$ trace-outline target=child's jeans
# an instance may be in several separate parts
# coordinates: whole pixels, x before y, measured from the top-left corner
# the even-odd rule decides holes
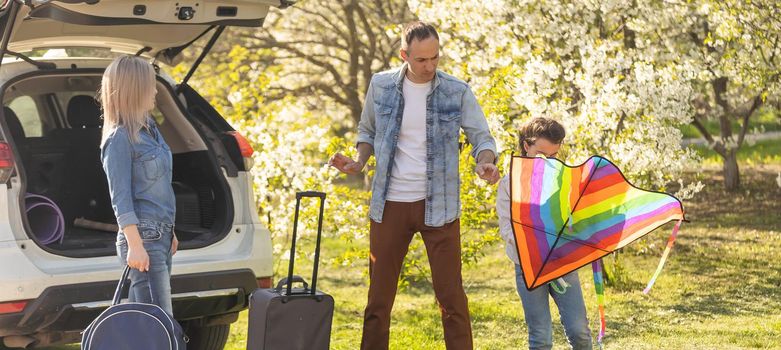
[[[171,316],[173,316],[170,283],[172,260],[171,250],[173,235],[173,225],[150,220],[141,219],[137,226],[150,262],[149,271],[143,273],[136,269],[131,269],[129,277],[131,281],[128,299],[131,302],[136,302],[154,304],[159,306]],[[118,256],[122,265],[126,264],[128,245],[124,233],[120,232],[116,241]]]
[[[562,277],[569,286],[564,293],[560,294],[556,292],[550,284],[560,282],[554,281],[530,291],[526,288],[520,265],[515,264],[516,276],[516,288],[522,302],[529,335],[529,348],[534,350],[541,349],[551,349],[553,344],[552,337],[552,323],[548,295],[552,296],[554,301],[558,307],[561,317],[561,321],[570,345],[574,350],[592,349],[592,340],[589,328],[584,300],[577,271],[572,272]]]

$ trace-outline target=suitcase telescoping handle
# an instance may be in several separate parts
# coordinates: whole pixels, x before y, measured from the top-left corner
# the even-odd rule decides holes
[[[324,192],[310,191],[305,191],[301,192],[297,192],[296,195],[297,200],[299,200],[306,197],[312,198],[316,197],[321,199],[321,202],[325,200],[326,195]]]
[[[319,261],[320,249],[324,211],[324,205],[326,194],[322,192],[308,191],[304,192],[296,192],[296,204],[293,231],[288,274],[287,279],[282,281],[287,284],[286,295],[292,295],[292,283],[295,282],[293,275],[295,260],[295,253],[299,213],[301,198],[320,198],[320,204],[317,231],[316,245],[314,259],[314,264],[311,282],[311,288],[308,293],[315,296]]]

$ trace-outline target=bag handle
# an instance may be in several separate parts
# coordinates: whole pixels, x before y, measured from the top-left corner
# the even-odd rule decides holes
[[[130,269],[129,265],[125,265],[122,275],[119,281],[114,294],[112,301],[111,306],[114,306],[120,304],[122,295],[122,291],[129,277]],[[154,299],[154,294],[152,290],[151,283],[151,278],[148,277],[148,284],[149,288],[150,298],[152,300],[152,304],[155,304]],[[143,272],[148,273],[149,272]]]
[[[127,265],[125,265],[122,276],[119,281],[114,294],[112,301],[111,306],[114,306],[120,304],[122,291],[128,278],[130,270],[130,267]]]
[[[312,286],[310,292],[311,296],[316,294],[316,286],[319,262],[320,249],[324,211],[324,206],[326,194],[324,192],[310,191],[296,192],[296,205],[291,248],[290,253],[290,260],[287,278],[279,282],[288,281],[295,282],[293,273],[295,260],[295,252],[300,204],[302,198],[320,198],[320,205],[318,223],[316,244],[312,280]],[[287,283],[287,295],[292,295],[292,283]]]
[[[304,286],[305,291],[309,291],[309,285],[301,276],[295,275],[291,278],[293,279],[284,278],[278,282],[278,283],[275,290],[280,291],[285,287],[294,283],[302,283]]]

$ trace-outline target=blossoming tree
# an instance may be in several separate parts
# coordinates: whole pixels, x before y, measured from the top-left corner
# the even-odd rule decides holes
[[[751,118],[769,95],[777,94],[779,73],[777,61],[781,24],[777,6],[771,1],[616,1],[410,0],[411,7],[424,19],[437,23],[446,35],[450,66],[482,88],[484,104],[494,106],[496,132],[510,141],[513,135],[507,133],[517,122],[533,116],[546,115],[558,118],[567,125],[571,135],[570,160],[582,160],[589,153],[601,153],[616,161],[632,179],[643,185],[662,187],[671,180],[677,180],[684,167],[694,159],[693,152],[679,148],[681,133],[676,129],[684,123],[693,123],[712,147],[724,160],[725,185],[732,190],[740,185],[736,151],[744,144]],[[714,136],[704,125],[707,119],[719,120],[719,137]],[[686,196],[697,190],[698,184],[688,184],[681,193]],[[502,96],[506,101],[493,101]]]

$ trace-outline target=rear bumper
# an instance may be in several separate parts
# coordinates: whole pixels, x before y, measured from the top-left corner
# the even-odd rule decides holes
[[[89,323],[108,307],[118,281],[97,282],[55,286],[45,289],[38,298],[29,302],[22,312],[0,315],[0,337],[11,335],[32,335],[44,333],[65,333],[83,330]],[[234,270],[177,275],[172,277],[171,283],[174,314],[177,320],[182,321],[196,319],[232,320],[232,317],[219,317],[228,314],[234,314],[247,308],[249,295],[257,288],[256,275],[249,269]]]

